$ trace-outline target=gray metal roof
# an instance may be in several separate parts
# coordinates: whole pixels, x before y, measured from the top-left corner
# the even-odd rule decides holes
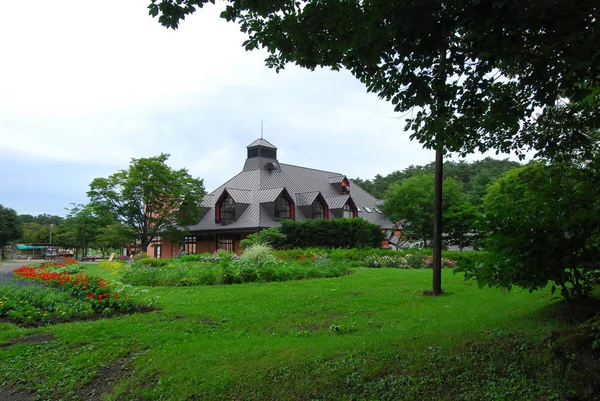
[[[336,183],[341,183],[346,177],[342,175],[339,176],[329,177],[329,183],[333,184]]]
[[[306,218],[299,207],[310,205],[319,194],[323,196],[330,209],[341,209],[350,198],[360,208],[359,217],[386,228],[390,228],[394,225],[382,214],[376,213],[368,213],[364,210],[365,206],[373,209],[381,204],[381,201],[375,198],[351,181],[350,192],[347,196],[340,193],[341,189],[340,185],[331,185],[340,182],[345,178],[344,174],[279,163],[279,169],[270,171],[259,167],[255,169],[241,172],[230,179],[210,194],[206,196],[201,205],[210,208],[199,223],[188,228],[192,231],[231,231],[235,229],[259,228],[277,226],[281,223],[274,219],[273,208],[268,208],[269,202],[274,202],[284,189],[292,198],[295,204],[295,216],[298,221]],[[215,204],[225,189],[237,203],[249,204],[241,216],[237,216],[237,220],[231,224],[223,225],[215,222]],[[248,146],[274,146],[263,139],[259,139]]]
[[[260,146],[268,148],[277,149],[276,147],[266,140],[262,138],[259,138],[246,147],[249,148],[257,146]]]
[[[340,196],[326,197],[325,199],[330,209],[342,209],[346,204],[350,198],[350,195],[338,195]]]
[[[274,202],[281,193],[285,187],[280,187],[278,188],[263,189],[255,191],[254,198],[255,202],[262,203]]]
[[[319,194],[321,192],[317,191],[311,191],[313,192],[309,192],[297,193],[295,195],[296,201],[296,205],[299,206],[308,206],[312,205],[312,204]]]
[[[214,196],[211,194],[206,194],[200,203],[200,207],[204,208],[209,207],[209,208],[213,206],[216,200]]]
[[[246,190],[231,188],[225,188],[225,190],[231,197],[236,203],[249,204],[251,203],[252,192],[250,190]]]

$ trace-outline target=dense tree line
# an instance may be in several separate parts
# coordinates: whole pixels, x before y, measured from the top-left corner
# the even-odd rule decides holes
[[[448,161],[444,162],[444,179],[452,179],[460,183],[468,201],[475,205],[480,206],[486,193],[487,187],[497,179],[505,172],[511,169],[522,166],[520,163],[506,159],[501,160],[488,157],[478,161],[469,162],[461,161]],[[357,178],[351,179],[364,189],[379,199],[384,199],[387,191],[394,184],[415,176],[425,174],[434,174],[435,163],[433,162],[428,164],[420,166],[411,165],[400,171],[396,171],[384,176],[378,174],[372,179],[365,179]]]

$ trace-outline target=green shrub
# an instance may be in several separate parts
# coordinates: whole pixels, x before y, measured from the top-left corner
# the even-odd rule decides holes
[[[144,258],[137,259],[133,264],[133,266],[138,267],[147,266],[154,267],[165,266],[171,263],[169,259],[165,259],[155,258],[144,257]]]
[[[56,266],[46,268],[51,272],[54,273],[59,273],[75,274],[81,272],[79,271],[85,267],[86,266],[79,264],[69,264],[65,266]]]
[[[98,263],[98,266],[111,272],[111,274],[116,275],[121,274],[124,269],[126,268],[126,264],[122,262],[116,261],[111,261],[103,260]]]
[[[239,269],[235,269],[231,264],[221,264],[220,266],[221,270],[220,281],[223,284],[233,284],[242,282],[242,278],[241,278]]]
[[[218,260],[218,256],[216,254],[204,253],[203,254],[185,255],[183,255],[177,258],[179,260],[183,262],[199,262],[214,261]]]
[[[270,227],[272,228],[267,228],[255,233],[248,235],[248,237],[240,242],[240,246],[244,249],[257,244],[266,244],[276,249],[280,248],[285,246],[287,238],[285,234],[282,233],[279,227]]]
[[[312,247],[308,248],[296,248],[288,250],[277,250],[273,252],[277,258],[290,261],[300,262],[308,260],[312,262],[318,258],[324,256],[328,257],[335,262],[363,262],[368,256],[397,256],[407,254],[404,252],[398,252],[387,249],[377,248],[364,248],[360,249],[356,248],[345,249],[339,248],[321,248]]]
[[[241,259],[231,259],[226,257],[220,259],[216,262],[190,262],[160,266],[130,266],[123,272],[122,281],[132,285],[155,286],[183,286],[229,284],[298,280],[312,278],[336,277],[350,273],[349,269],[345,264],[332,262],[329,258],[322,257],[308,264],[289,262],[273,258],[267,260],[257,268],[255,263],[251,258]]]
[[[344,218],[342,219],[334,219],[288,220],[282,222],[280,230],[286,237],[286,245],[293,247],[316,247],[349,248],[380,247],[383,235],[379,226],[359,218],[353,219]]]

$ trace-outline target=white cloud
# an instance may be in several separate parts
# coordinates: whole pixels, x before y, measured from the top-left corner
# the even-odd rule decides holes
[[[236,26],[218,18],[219,7],[207,6],[183,22],[177,31],[167,30],[147,15],[148,0],[105,0],[101,2],[31,0],[27,2],[0,0],[0,37],[4,38],[0,68],[0,147],[3,151],[0,202],[22,213],[63,213],[71,202],[84,202],[90,180],[127,168],[131,159],[171,153],[170,164],[175,168],[186,167],[192,175],[203,178],[207,189],[212,190],[241,170],[246,156],[246,145],[260,136],[260,123],[264,120],[265,138],[278,147],[280,162],[340,172],[350,177],[372,178],[377,173],[384,175],[412,164],[425,164],[433,161],[433,153],[410,141],[391,105],[379,99],[348,73],[319,70],[312,72],[291,66],[278,74],[264,66],[265,52],[245,52],[240,46],[245,38]]]

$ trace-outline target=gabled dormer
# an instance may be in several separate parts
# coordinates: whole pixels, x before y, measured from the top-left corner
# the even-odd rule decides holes
[[[264,139],[261,138],[256,140],[247,146],[247,158],[242,171],[248,171],[260,169],[272,172],[275,171],[280,171],[279,164],[277,158],[277,148],[273,145]]]
[[[308,218],[316,219],[320,218],[329,219],[329,208],[327,203],[322,195],[319,191],[312,192],[296,193],[297,205],[304,215]]]
[[[232,189],[225,188],[215,204],[215,222],[224,225],[230,224],[236,221],[241,216],[248,206],[250,202],[251,192],[246,190]]]
[[[296,204],[285,187],[280,187],[276,188],[270,188],[256,191],[254,198],[254,201],[260,203],[261,207],[268,218],[277,221],[289,219],[295,219],[295,210]]]
[[[295,219],[295,206],[294,202],[285,187],[283,190],[275,200],[274,207],[274,220],[279,221],[289,219]]]
[[[350,193],[350,183],[346,176],[340,175],[338,176],[329,177],[329,182],[335,189],[336,187],[337,192],[342,195],[345,195]]]
[[[353,199],[348,195],[339,195],[325,198],[330,210],[330,218],[354,218],[358,217],[358,208],[355,203]]]

